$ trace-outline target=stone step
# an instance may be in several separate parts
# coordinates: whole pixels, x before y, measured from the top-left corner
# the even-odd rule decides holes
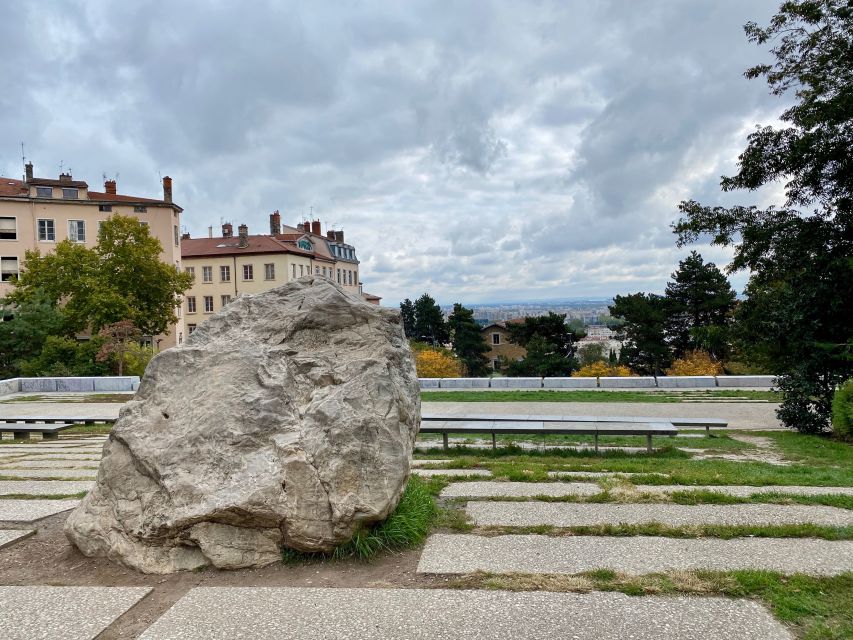
[[[585,504],[569,503],[480,501],[467,503],[466,510],[477,526],[529,526],[548,525],[556,527],[659,523],[670,526],[709,525],[769,525],[810,524],[841,527],[853,525],[853,511],[826,506],[755,504],[718,505],[714,504],[689,505],[667,504],[625,504],[617,503]]]
[[[13,640],[92,640],[116,619],[149,593],[151,589],[147,587],[67,587],[45,586],[0,586],[0,639]]]
[[[17,495],[73,495],[82,492],[88,492],[94,486],[94,482],[88,481],[33,481],[21,480],[19,481],[0,481],[0,496]]]
[[[666,640],[720,640],[737,637],[741,640],[789,640],[792,635],[756,601],[719,598],[670,597],[633,597],[618,593],[571,593],[425,589],[283,588],[251,588],[215,587],[192,589],[145,632],[139,640],[199,640],[213,638],[288,640],[315,638],[326,640],[410,640],[419,639],[442,640],[553,640],[563,638],[578,640],[611,640],[627,638]]]
[[[64,500],[58,500],[38,499],[34,500],[10,499],[4,500],[0,498],[0,522],[5,522],[17,524],[31,524],[43,518],[75,508],[81,501],[72,499]]]
[[[853,541],[830,541],[807,538],[776,539],[772,538],[741,538],[726,540],[710,538],[685,539],[639,536],[628,537],[586,536],[553,537],[538,535],[509,535],[490,537],[465,534],[436,534],[428,539],[417,569],[418,573],[464,574],[479,571],[495,573],[573,574],[599,569],[610,569],[618,572],[637,575],[657,572],[691,570],[731,571],[736,570],[767,570],[789,574],[836,575],[853,570]]]
[[[0,529],[0,549],[5,548],[34,534],[35,530]]]

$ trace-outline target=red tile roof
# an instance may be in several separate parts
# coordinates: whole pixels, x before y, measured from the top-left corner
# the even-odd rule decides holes
[[[99,192],[88,191],[89,199],[99,201],[124,202],[129,202],[150,203],[171,206],[173,203],[168,203],[163,200],[136,197],[132,196]]]
[[[100,202],[149,204],[172,207],[180,211],[184,210],[174,203],[169,203],[162,200],[118,194],[111,194],[100,192],[88,191],[88,200]],[[0,197],[27,197],[29,192],[28,182],[10,178],[0,177]],[[86,183],[81,181],[65,181],[34,178],[29,184],[41,186],[51,186],[77,188],[86,187]],[[81,199],[74,202],[86,202]]]
[[[84,181],[65,180],[59,179],[33,178],[27,181],[30,185],[76,188],[88,188],[88,184]]]
[[[313,253],[300,249],[294,245],[277,240],[271,236],[261,235],[249,235],[247,247],[239,247],[239,236],[228,238],[199,238],[182,239],[181,244],[181,253],[183,258],[214,256],[226,256],[242,254],[257,254],[290,253],[310,257],[314,257]]]
[[[4,177],[0,177],[0,196],[15,197],[26,196],[28,193],[28,189],[23,181]]]

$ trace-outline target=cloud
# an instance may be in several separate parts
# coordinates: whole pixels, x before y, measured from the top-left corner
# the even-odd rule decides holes
[[[745,40],[741,26],[749,20],[767,22],[778,1],[691,3],[668,0],[641,2],[416,2],[397,5],[381,2],[289,4],[143,1],[130,3],[80,1],[10,4],[0,25],[0,69],[5,81],[0,97],[0,174],[20,175],[19,141],[41,176],[58,173],[59,163],[92,184],[118,172],[121,192],[156,197],[159,175],[171,174],[187,230],[198,236],[224,219],[246,222],[252,231],[266,231],[268,213],[277,208],[291,225],[309,214],[344,228],[358,250],[365,289],[392,303],[428,291],[441,302],[602,295],[642,289],[659,291],[686,251],[676,249],[670,228],[680,199],[694,197],[710,202],[770,202],[778,193],[720,194],[719,175],[732,172],[748,131],[758,122],[770,122],[784,106],[759,83],[742,79],[743,70],[767,56]],[[700,246],[709,258],[725,265],[730,253]]]

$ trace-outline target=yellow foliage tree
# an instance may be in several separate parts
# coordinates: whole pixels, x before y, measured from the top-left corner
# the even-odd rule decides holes
[[[454,378],[461,377],[462,367],[460,362],[451,354],[445,351],[433,349],[423,349],[415,351],[416,362],[416,366],[418,377],[425,378]]]
[[[724,372],[720,363],[713,360],[708,352],[700,350],[686,352],[683,358],[675,360],[670,368],[666,370],[666,374],[670,376],[707,376],[720,375]]]
[[[578,370],[572,373],[572,377],[628,377],[634,375],[628,367],[623,365],[610,365],[603,361],[598,361],[582,367]]]

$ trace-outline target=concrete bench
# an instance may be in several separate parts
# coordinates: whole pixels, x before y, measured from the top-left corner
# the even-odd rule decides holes
[[[19,439],[29,439],[32,432],[39,432],[44,440],[54,440],[58,439],[59,432],[75,425],[61,422],[44,423],[28,422],[10,422],[4,419],[0,424],[0,433],[7,432],[12,433],[14,438]]]
[[[38,423],[44,423],[48,424],[63,423],[83,424],[88,425],[103,423],[114,422],[116,418],[108,416],[90,416],[59,417],[57,416],[24,416],[18,417],[12,416],[0,417],[0,428],[4,427],[6,423],[27,423],[31,424]]]
[[[438,419],[434,416],[422,416],[420,433],[436,433],[442,435],[444,450],[449,448],[448,437],[450,433],[475,434],[491,434],[493,449],[496,449],[496,434],[538,435],[569,434],[594,435],[594,449],[598,452],[600,435],[646,435],[647,452],[652,453],[652,435],[676,436],[679,430],[671,423],[658,420],[653,422],[620,422],[609,420],[596,420],[583,422],[561,421],[559,416],[548,416],[546,420],[530,420],[528,416],[516,416],[514,421],[511,416],[503,416],[496,420],[484,415],[476,416],[454,416],[447,419]]]

